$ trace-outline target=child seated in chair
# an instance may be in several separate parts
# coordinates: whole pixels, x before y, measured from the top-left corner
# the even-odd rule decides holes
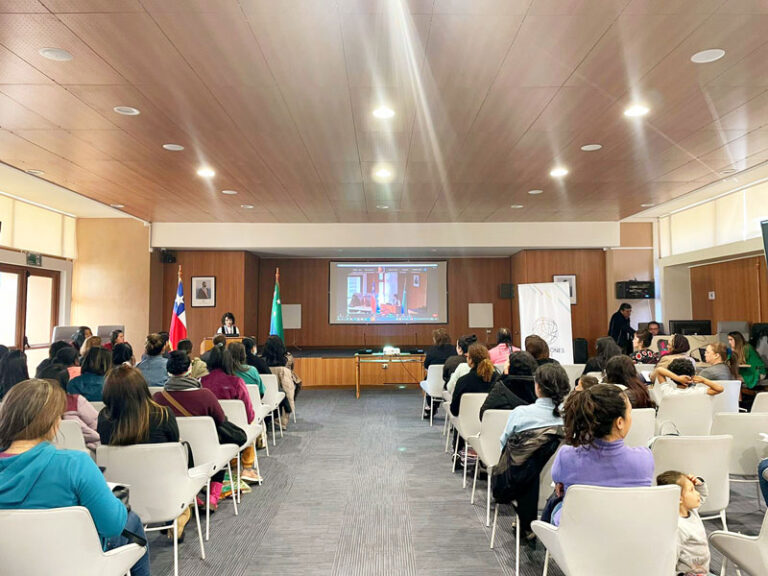
[[[678,528],[678,558],[675,572],[680,576],[708,576],[711,556],[708,544],[706,529],[699,514],[698,509],[708,495],[708,490],[703,479],[692,474],[687,475],[677,471],[667,471],[657,476],[656,482],[658,486],[678,484],[681,488]]]

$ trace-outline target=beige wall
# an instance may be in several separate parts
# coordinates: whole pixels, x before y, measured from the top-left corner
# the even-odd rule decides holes
[[[654,280],[653,238],[653,227],[651,223],[621,223],[620,232],[621,244],[620,248],[610,248],[606,250],[607,305],[609,317],[616,311],[623,300],[616,299],[615,282],[630,280],[649,281]],[[647,322],[654,319],[655,299],[646,300],[625,300],[633,306],[631,322],[635,328],[639,322]]]
[[[143,223],[130,219],[77,219],[77,256],[74,263],[71,320],[74,325],[88,324],[94,331],[99,324],[125,324],[126,338],[134,347],[138,356],[149,328],[150,284],[150,257],[149,246],[150,230]]]

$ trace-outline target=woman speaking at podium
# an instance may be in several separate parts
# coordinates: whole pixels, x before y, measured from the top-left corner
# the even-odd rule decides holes
[[[228,337],[240,337],[239,330],[235,324],[235,316],[230,312],[226,312],[222,317],[221,321],[221,325],[217,331],[217,334],[222,334]]]

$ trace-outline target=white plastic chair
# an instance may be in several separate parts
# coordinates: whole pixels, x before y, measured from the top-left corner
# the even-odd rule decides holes
[[[490,526],[491,481],[492,469],[499,461],[501,454],[500,438],[506,426],[511,410],[485,410],[481,423],[479,435],[467,438],[467,443],[476,451],[479,460],[486,466],[487,472],[486,526]],[[474,474],[470,504],[474,504],[474,499],[479,466],[476,464]]]
[[[228,420],[242,429],[246,432],[247,439],[245,443],[240,447],[241,451],[251,445],[254,447],[255,464],[256,472],[260,475],[258,459],[255,443],[257,438],[262,434],[264,427],[258,421],[256,417],[252,423],[248,423],[245,405],[241,400],[232,399],[230,400],[218,400]],[[238,503],[240,495],[238,492]],[[262,484],[262,480],[257,483]]]
[[[487,397],[488,393],[468,393],[462,395],[460,401],[459,413],[458,417],[450,416],[457,434],[454,450],[453,461],[453,470],[455,473],[456,463],[459,457],[458,450],[459,442],[459,438],[463,438],[466,445],[468,438],[479,434],[481,425],[479,414],[479,410]],[[463,468],[463,488],[466,488],[466,481],[467,461]]]
[[[711,396],[712,404],[712,411],[713,415],[719,413],[739,413],[739,399],[742,382],[738,380],[725,380],[717,382],[724,387],[724,391],[717,395]]]
[[[57,434],[52,443],[59,449],[63,449],[82,451],[90,454],[85,442],[79,422],[72,420],[61,420]]]
[[[712,434],[727,434],[733,436],[733,442],[727,469],[730,474],[741,478],[730,478],[734,482],[750,482],[755,483],[757,489],[758,505],[761,498],[757,474],[758,463],[764,458],[768,457],[768,444],[762,440],[761,433],[768,433],[768,413],[721,413],[715,415],[712,426]]]
[[[709,543],[723,555],[723,566],[728,559],[753,576],[768,574],[768,513],[765,514],[759,536],[750,536],[724,531],[715,531],[709,537]]]
[[[152,396],[157,393],[161,393],[166,389],[162,386],[148,386],[151,397]]]
[[[151,524],[162,524],[144,530],[154,531],[172,528],[174,536],[174,574],[178,576],[178,516],[193,502],[199,542],[201,559],[205,559],[205,552],[196,497],[197,493],[207,484],[212,465],[206,464],[191,469],[187,469],[187,449],[180,443],[161,443],[157,444],[140,444],[128,446],[101,446],[97,448],[96,457],[97,464],[105,468],[104,475],[108,481],[129,486],[131,508],[141,519],[145,526]]]
[[[423,400],[422,413],[421,415],[424,420],[424,412],[427,408],[426,403],[426,396],[429,395],[430,399],[430,426],[433,426],[433,416],[435,405],[442,403],[443,381],[442,376],[443,364],[431,365],[428,367],[426,380],[420,382],[420,386],[425,394]]]
[[[655,434],[656,420],[656,411],[652,408],[646,408],[642,409],[633,409],[631,414],[632,422],[630,429],[627,435],[624,439],[624,444],[632,447],[647,446]]]
[[[576,380],[581,376],[585,368],[585,364],[574,364],[570,365],[562,365],[567,375],[571,390],[575,388],[576,384]]]
[[[715,436],[663,436],[656,438],[651,449],[654,459],[655,467],[654,478],[660,473],[670,470],[676,470],[686,473],[691,473],[701,477],[706,481],[709,495],[699,508],[699,512],[703,519],[720,518],[724,529],[727,529],[726,511],[730,500],[730,482],[728,474],[728,464],[732,451],[733,437],[728,435],[717,435]]]
[[[445,408],[446,416],[445,414],[443,433],[446,437],[445,447],[444,451],[447,453],[449,449],[449,445],[450,431],[452,427],[450,411],[450,407],[452,396],[450,392],[446,388],[441,393],[443,404]]]
[[[135,544],[128,544],[104,553],[91,515],[85,507],[74,506],[63,508],[24,510],[0,510],[0,557],[2,561],[2,573],[15,576],[39,576],[44,575],[71,576],[123,576],[146,553],[146,548]]]
[[[266,451],[266,455],[269,456],[269,447],[265,421],[266,417],[270,415],[271,411],[270,407],[263,404],[261,399],[260,392],[258,385],[252,384],[247,384],[246,386],[255,416],[256,421],[262,424],[262,440]],[[274,420],[273,423],[273,437],[274,435]]]
[[[90,403],[97,412],[100,412],[104,407],[104,402],[98,401],[90,401]]]
[[[272,415],[272,426],[273,446],[276,445],[275,431],[274,424],[276,418],[278,422],[281,438],[283,437],[283,428],[279,409],[280,405],[285,398],[285,393],[279,389],[277,376],[273,374],[265,375],[260,375],[265,388],[265,394],[262,400],[262,404],[268,406]]]
[[[680,394],[673,394],[666,396],[661,400],[656,420],[657,424],[656,429],[657,434],[670,433],[669,425],[674,425],[674,429],[681,435],[688,436],[707,436],[710,432],[712,421],[712,397],[704,393],[684,393]]]
[[[176,417],[181,440],[189,443],[196,464],[212,464],[207,485],[206,496],[206,540],[209,540],[210,514],[210,478],[225,467],[229,474],[233,505],[235,515],[238,515],[237,502],[237,494],[230,462],[233,458],[237,458],[239,464],[239,447],[235,444],[220,444],[214,421],[210,416],[194,416],[190,417]]]
[[[623,576],[642,576],[674,574],[677,558],[677,533],[680,486],[629,488],[612,488],[576,485],[569,488],[564,499],[559,527],[540,521],[533,521],[532,528],[566,576],[577,576],[619,574]]]
[[[750,412],[759,413],[768,412],[768,392],[761,392],[756,395]]]

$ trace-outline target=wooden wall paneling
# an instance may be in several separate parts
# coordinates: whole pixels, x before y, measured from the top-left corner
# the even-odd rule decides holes
[[[758,261],[759,263],[759,277],[760,289],[759,293],[760,301],[760,322],[768,322],[768,266],[766,266],[766,261],[765,257],[759,257]]]
[[[244,252],[244,313],[240,328],[242,336],[256,335],[258,330],[258,309],[259,287],[259,257],[249,252]]]
[[[526,265],[527,251],[519,251],[511,257],[511,282],[515,285],[514,294],[514,298],[511,303],[511,318],[513,338],[513,343],[522,348],[519,320],[519,295],[517,289],[517,285],[528,283],[527,276],[527,269]]]

